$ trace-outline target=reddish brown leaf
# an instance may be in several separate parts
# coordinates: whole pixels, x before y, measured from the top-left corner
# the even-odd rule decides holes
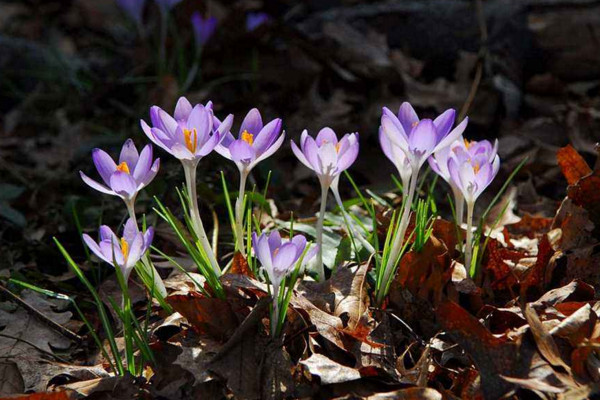
[[[247,260],[239,251],[236,251],[234,255],[232,265],[229,273],[234,274],[246,275],[252,278],[256,278],[249,267]]]
[[[567,371],[571,370],[562,359],[556,343],[548,331],[544,327],[541,321],[533,308],[528,304],[526,307],[524,314],[530,326],[530,329],[535,339],[538,349],[545,359],[552,365],[556,367],[562,367]]]
[[[526,297],[528,287],[544,287],[544,280],[546,268],[551,259],[554,254],[554,251],[551,246],[547,235],[544,235],[538,243],[538,252],[536,264],[527,271],[525,277],[521,282],[521,296]]]
[[[191,292],[185,295],[172,295],[167,297],[166,300],[173,308],[176,311],[183,315],[199,334],[206,333],[220,340],[227,338],[238,327],[238,321],[229,302],[222,299],[206,297],[196,292]]]
[[[15,395],[1,398],[8,400],[8,399],[13,400],[71,400],[75,398],[74,393],[70,391],[71,395],[65,391],[58,392],[38,393],[19,395]]]
[[[547,232],[552,227],[553,218],[549,218],[543,217],[533,216],[529,214],[525,214],[519,222],[513,224],[507,225],[507,228],[510,233],[514,235],[524,235],[530,238],[534,238]]]
[[[517,283],[517,277],[513,272],[511,268],[507,265],[505,260],[509,260],[516,264],[520,259],[526,256],[523,252],[504,247],[501,243],[494,239],[490,239],[482,262],[483,271],[491,275],[492,284],[491,285],[493,289],[507,289]]]
[[[569,185],[573,185],[583,177],[590,174],[592,171],[586,162],[570,144],[558,150],[557,155],[557,160],[562,172],[566,179]]]

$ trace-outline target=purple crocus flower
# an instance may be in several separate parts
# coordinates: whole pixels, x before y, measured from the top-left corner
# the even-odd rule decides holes
[[[440,149],[449,145],[463,133],[468,123],[468,118],[464,119],[456,128],[452,129],[455,119],[455,111],[451,109],[447,110],[434,120],[428,119],[420,119],[413,108],[407,101],[401,105],[397,116],[386,107],[384,107],[381,122],[383,132],[389,139],[393,143],[400,147],[406,154],[413,168],[419,168],[431,154]]]
[[[227,132],[221,143],[214,149],[222,156],[235,162],[241,173],[248,173],[257,164],[270,156],[279,149],[285,138],[285,132],[280,135],[282,128],[282,120],[277,118],[264,125],[262,120],[261,113],[255,108],[248,112],[241,125],[238,140],[231,133]]]
[[[323,185],[329,188],[333,182],[338,180],[341,173],[352,165],[357,157],[359,149],[358,134],[354,133],[346,134],[338,141],[336,134],[331,128],[325,127],[318,132],[316,140],[309,136],[307,130],[302,131],[300,142],[300,149],[292,140],[291,145],[292,149],[297,158],[306,166],[314,171]]]
[[[121,9],[123,9],[137,24],[141,24],[142,20],[142,16],[145,4],[146,4],[146,0],[117,0],[117,3]]]
[[[248,32],[252,32],[260,26],[269,21],[270,19],[269,15],[263,12],[249,12],[246,17],[246,28]]]
[[[160,161],[158,158],[153,161],[153,153],[151,145],[146,145],[139,154],[132,140],[128,139],[123,146],[119,158],[118,164],[104,151],[97,148],[92,151],[92,158],[98,172],[102,179],[104,184],[98,182],[90,178],[80,170],[80,176],[86,184],[100,192],[121,197],[127,204],[133,203],[138,192],[152,181],[158,172],[160,165]]]
[[[203,47],[213,34],[217,26],[218,22],[215,17],[211,17],[203,18],[201,14],[197,11],[192,14],[191,18],[191,22],[193,27],[195,40],[197,47]]]
[[[142,257],[149,248],[152,242],[154,231],[152,227],[148,228],[144,234],[137,229],[136,222],[130,218],[126,222],[123,232],[123,236],[120,239],[107,225],[102,225],[99,230],[100,241],[96,242],[88,234],[83,234],[83,240],[92,252],[98,257],[111,265],[117,264],[120,268],[126,281],[136,264]]]
[[[173,117],[159,107],[154,105],[150,110],[151,128],[144,120],[140,121],[141,127],[150,140],[158,146],[182,161],[189,161],[197,163],[201,158],[207,155],[225,138],[224,133],[229,131],[233,122],[233,115],[229,115],[218,127],[218,129],[213,129],[214,117],[211,103],[206,106],[199,104],[193,107],[185,97],[181,97],[178,101],[174,111]]]
[[[408,189],[410,179],[412,172],[412,170],[409,159],[403,150],[398,146],[391,142],[387,136],[383,132],[383,130],[380,126],[379,133],[379,137],[380,145],[384,154],[394,165],[397,169],[402,181],[404,196],[405,196]]]
[[[472,150],[468,148],[457,147],[446,163],[452,183],[461,190],[467,204],[474,203],[480,195],[489,185],[495,177],[499,169],[500,159],[488,141]]]

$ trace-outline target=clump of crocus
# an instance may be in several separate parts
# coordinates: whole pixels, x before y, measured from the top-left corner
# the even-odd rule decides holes
[[[325,280],[325,274],[322,257],[323,225],[328,191],[331,187],[337,200],[339,197],[338,186],[340,174],[354,163],[357,157],[359,149],[358,133],[345,134],[339,141],[334,131],[327,127],[320,130],[315,140],[309,136],[307,130],[303,130],[300,140],[300,148],[292,141],[291,146],[294,153],[301,162],[316,173],[321,186],[321,203],[316,231],[316,238],[319,249],[317,257],[317,267],[320,280]]]
[[[90,178],[80,170],[80,175],[84,182],[94,189],[103,193],[120,197],[124,200],[131,218],[135,219],[134,205],[138,192],[150,183],[156,175],[160,166],[160,159],[153,160],[153,155],[152,146],[148,145],[144,147],[141,153],[138,152],[132,140],[128,139],[124,144],[119,157],[118,164],[104,151],[97,148],[92,151],[92,158],[98,172],[104,184],[102,184]]]
[[[239,170],[240,176],[239,194],[235,206],[235,229],[236,249],[245,255],[244,236],[244,201],[246,181],[251,170],[260,162],[274,154],[280,147],[285,137],[285,132],[282,133],[282,120],[277,118],[264,125],[259,111],[255,108],[248,112],[241,125],[237,139],[229,132],[230,124],[225,131],[219,125],[219,130],[226,132],[222,142],[215,149],[219,154],[235,163]]]
[[[485,154],[490,161],[493,160],[497,152],[497,139],[493,146],[488,140],[480,141],[468,141],[461,136],[457,139],[449,146],[436,151],[429,159],[429,164],[433,171],[443,178],[450,186],[453,193],[456,221],[459,226],[463,223],[464,215],[464,198],[460,188],[457,187],[452,180],[448,168],[448,160],[457,152],[459,148],[468,153],[470,157],[474,157],[480,154]]]
[[[159,107],[154,106],[150,109],[151,127],[143,120],[140,121],[142,129],[151,141],[180,160],[183,166],[189,200],[190,217],[196,234],[215,272],[219,275],[221,270],[208,240],[200,215],[198,206],[196,184],[196,174],[197,166],[200,160],[214,150],[224,137],[224,133],[230,130],[233,120],[233,115],[229,115],[217,128],[213,129],[214,117],[211,104],[204,106],[199,104],[193,107],[185,97],[181,97],[177,103],[173,117]]]
[[[413,108],[409,103],[405,102],[401,105],[397,116],[384,106],[381,121],[381,130],[392,145],[398,146],[404,153],[407,160],[401,160],[402,165],[410,168],[410,176],[408,188],[405,192],[405,197],[403,201],[403,211],[398,226],[398,230],[394,233],[394,237],[384,270],[382,287],[386,287],[394,272],[402,249],[406,231],[410,218],[411,207],[414,197],[420,169],[424,163],[433,153],[446,147],[461,136],[468,123],[468,118],[464,119],[460,124],[453,129],[455,118],[455,111],[450,109],[438,116],[435,120],[427,119],[420,119]],[[383,301],[384,290],[380,290],[378,294],[378,302]]]
[[[271,317],[271,333],[273,337],[278,336],[284,321],[293,288],[300,272],[302,264],[313,257],[317,249],[308,250],[306,238],[299,234],[288,240],[282,240],[278,231],[274,231],[269,234],[263,232],[259,237],[254,231],[252,235],[252,244],[255,255],[261,263],[271,285],[272,304]],[[286,280],[289,275],[290,279]]]
[[[465,148],[459,147],[452,153],[447,162],[448,169],[452,183],[461,191],[467,206],[467,225],[465,249],[465,267],[471,271],[471,275],[473,275],[472,257],[473,241],[473,231],[472,227],[474,206],[477,199],[493,180],[497,174],[499,169],[500,160],[495,150],[496,146],[492,146],[490,142],[484,141]]]
[[[126,281],[134,267],[138,263],[149,248],[152,242],[154,231],[152,227],[148,228],[144,234],[138,230],[134,219],[130,218],[125,223],[122,237],[120,239],[107,225],[102,225],[99,230],[100,241],[96,242],[88,234],[83,234],[83,240],[92,252],[99,258],[113,266],[119,267]]]

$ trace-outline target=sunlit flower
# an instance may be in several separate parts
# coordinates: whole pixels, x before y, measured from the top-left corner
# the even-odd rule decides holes
[[[145,233],[138,231],[135,221],[131,218],[126,221],[123,232],[123,236],[120,239],[107,225],[102,225],[99,230],[100,241],[96,242],[88,234],[83,234],[83,240],[92,252],[98,257],[111,265],[117,264],[120,268],[126,280],[136,264],[142,257],[149,248],[152,242],[154,231],[152,227],[148,228]]]
[[[431,154],[449,145],[462,134],[468,123],[468,118],[464,119],[456,128],[452,129],[455,119],[455,111],[451,109],[447,110],[434,120],[428,119],[419,119],[414,109],[408,102],[403,102],[396,117],[388,108],[384,107],[381,122],[382,131],[392,143],[400,147],[405,153],[413,167],[420,167]]]
[[[409,159],[401,148],[390,141],[388,137],[383,132],[382,128],[380,126],[379,133],[379,137],[380,145],[384,154],[395,166],[401,178],[404,193],[408,190],[409,181],[411,176],[412,170]]]
[[[246,19],[246,28],[248,32],[253,31],[270,20],[269,15],[263,12],[252,12],[247,14]]]
[[[448,159],[447,164],[451,182],[460,189],[467,203],[474,203],[480,195],[489,185],[498,173],[500,160],[496,153],[489,142],[482,143],[473,150],[457,147],[453,153]]]
[[[213,35],[218,23],[217,19],[215,17],[211,17],[203,18],[199,12],[194,12],[191,17],[191,22],[193,27],[196,46],[203,47],[210,38]]]
[[[128,139],[123,146],[119,158],[118,164],[103,150],[95,148],[92,152],[92,158],[98,172],[104,184],[98,182],[90,178],[80,170],[80,176],[86,184],[100,192],[121,197],[127,202],[133,202],[138,192],[152,181],[159,170],[160,162],[158,158],[153,160],[152,146],[148,145],[144,147],[141,153],[138,152],[132,140]]]
[[[303,254],[307,244],[306,238],[301,235],[296,235],[292,238],[288,240],[282,240],[278,231],[274,231],[269,234],[264,232],[259,236],[254,232],[252,236],[252,242],[254,251],[257,257],[264,269],[270,281],[274,288],[278,288],[285,276],[294,269],[297,262]],[[315,255],[317,248],[315,247],[304,256],[303,262],[308,261]]]
[[[117,4],[135,21],[139,24],[142,20],[142,16],[145,4],[146,4],[146,0],[117,0]]]
[[[229,115],[217,129],[213,130],[214,115],[211,108],[199,104],[193,107],[186,98],[181,97],[177,103],[173,117],[159,107],[154,105],[150,110],[151,128],[144,120],[140,121],[142,129],[151,141],[180,160],[198,161],[212,151],[224,137],[224,133],[229,131],[233,120],[233,115]]]
[[[280,135],[282,128],[282,123],[281,119],[277,118],[264,125],[262,119],[260,112],[255,108],[248,112],[240,127],[238,139],[235,139],[233,135],[228,130],[219,146],[214,149],[224,157],[235,162],[241,173],[247,173],[257,164],[261,161],[269,157],[279,149],[285,137],[285,132]],[[220,125],[218,130],[223,130]]]

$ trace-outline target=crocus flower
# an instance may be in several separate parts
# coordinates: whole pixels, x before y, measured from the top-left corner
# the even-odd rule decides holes
[[[316,230],[316,238],[319,249],[316,265],[321,282],[325,280],[325,275],[322,257],[323,224],[328,191],[332,188],[337,201],[339,197],[338,187],[339,175],[353,164],[357,157],[359,149],[358,133],[345,134],[339,142],[335,133],[331,128],[325,127],[319,131],[315,140],[309,136],[307,130],[302,131],[300,142],[300,148],[292,141],[291,146],[294,153],[301,162],[316,173],[321,185],[321,205]]]
[[[123,232],[123,236],[120,239],[107,225],[102,225],[99,231],[100,241],[96,242],[88,234],[83,234],[83,240],[92,252],[99,258],[113,266],[116,264],[121,270],[126,281],[132,270],[148,249],[152,242],[154,231],[152,227],[148,228],[145,233],[138,231],[136,223],[133,219],[129,218],[126,222]]]
[[[213,34],[217,26],[218,22],[215,17],[211,17],[203,18],[201,14],[197,11],[192,14],[191,18],[191,22],[193,27],[196,45],[198,47],[203,47]]]
[[[447,163],[448,169],[452,183],[460,189],[467,205],[467,228],[465,252],[465,267],[470,270],[472,277],[474,274],[474,269],[475,265],[472,265],[472,233],[473,213],[475,202],[480,195],[489,185],[498,173],[500,160],[494,149],[489,142],[483,143],[479,146],[475,145],[475,149],[458,147],[456,149],[449,158]]]
[[[260,26],[269,21],[270,19],[269,15],[263,12],[252,12],[247,14],[246,19],[246,28],[248,32],[252,32]]]
[[[189,201],[190,219],[193,224],[195,233],[200,241],[216,274],[220,275],[221,271],[208,239],[201,219],[197,200],[196,181],[196,170],[198,162],[215,148],[230,130],[233,120],[233,115],[229,115],[222,123],[214,116],[211,101],[206,106],[199,104],[193,107],[185,97],[181,97],[176,104],[173,117],[159,107],[153,106],[150,110],[150,116],[153,127],[149,126],[144,120],[140,121],[142,129],[151,141],[180,160],[184,170]]]
[[[245,213],[243,209],[246,181],[251,170],[261,161],[269,157],[280,148],[285,138],[285,132],[282,133],[282,120],[277,118],[264,125],[259,111],[255,108],[248,112],[241,125],[237,140],[230,132],[226,133],[224,139],[214,150],[235,163],[240,172],[240,185],[235,207],[235,225],[236,247],[240,252],[245,253],[245,247],[243,237],[243,221]]]
[[[209,154],[224,138],[224,133],[229,131],[233,120],[233,115],[229,115],[217,129],[213,131],[213,124],[214,118],[212,109],[199,104],[193,107],[185,97],[181,97],[177,103],[173,117],[156,105],[150,108],[151,128],[144,120],[140,121],[142,129],[151,141],[180,160],[196,163],[203,157]]]
[[[432,169],[450,185],[454,196],[457,222],[461,224],[463,220],[464,199],[460,189],[451,178],[448,168],[448,160],[459,152],[465,152],[469,154],[469,157],[474,157],[480,154],[485,154],[489,161],[492,162],[497,153],[497,139],[493,146],[488,140],[478,141],[468,141],[461,136],[448,146],[437,151],[428,159],[429,164]]]
[[[128,139],[124,144],[119,157],[118,164],[104,151],[97,148],[92,151],[92,158],[98,172],[104,184],[95,181],[80,171],[80,176],[86,184],[100,192],[121,197],[128,206],[132,205],[139,191],[150,183],[154,178],[159,170],[160,162],[158,158],[153,161],[153,155],[152,146],[148,145],[144,147],[141,153],[138,152],[132,140]]]
[[[279,320],[279,292],[283,279],[293,270],[304,253],[307,245],[306,238],[301,235],[297,235],[288,240],[282,240],[278,231],[274,231],[269,234],[263,232],[259,237],[254,231],[252,235],[252,244],[255,254],[267,275],[272,286],[273,312],[272,311],[271,326],[273,335],[275,335]],[[306,252],[302,262],[310,260],[318,249],[314,248]]]
[[[137,24],[141,24],[142,20],[142,16],[146,0],[117,0],[117,3],[121,9],[123,9]]]
[[[397,169],[402,181],[403,189],[403,196],[406,196],[412,171],[409,159],[401,148],[390,141],[388,137],[384,134],[382,129],[380,126],[379,133],[379,137],[380,145],[384,154],[394,165]]]

